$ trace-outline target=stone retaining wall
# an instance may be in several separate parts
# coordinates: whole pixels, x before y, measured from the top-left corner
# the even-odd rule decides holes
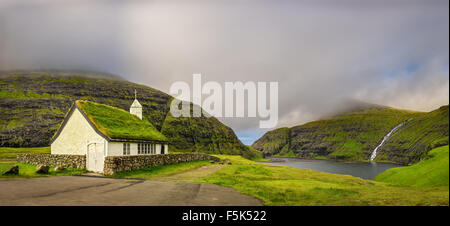
[[[109,156],[105,157],[104,168],[104,175],[111,175],[120,172],[152,167],[157,166],[186,162],[200,160],[205,160],[220,161],[220,159],[216,157],[207,154],[191,153],[186,153],[182,154],[169,154],[147,155],[119,156]]]
[[[17,162],[31,164],[37,164],[35,165],[41,164],[51,166],[62,166],[67,168],[71,168],[86,169],[86,159],[85,155],[76,155],[54,154],[17,154]]]
[[[105,157],[104,166],[104,175],[112,175],[119,172],[141,169],[157,166],[166,165],[199,160],[205,160],[220,161],[220,159],[207,154],[193,153],[185,153],[181,154],[169,154],[147,155],[114,156],[109,156]],[[17,162],[37,165],[39,164],[51,166],[62,166],[68,168],[86,169],[86,159],[85,155],[76,155],[54,154],[17,154]]]

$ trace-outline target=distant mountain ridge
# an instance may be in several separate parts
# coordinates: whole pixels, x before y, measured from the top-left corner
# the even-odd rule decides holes
[[[238,154],[251,158],[255,153],[242,143],[237,137],[232,129],[223,124],[215,118],[174,118],[170,116],[169,109],[173,97],[163,92],[153,88],[129,82],[117,77],[111,77],[99,74],[83,74],[67,72],[5,72],[0,75],[0,134],[0,145],[14,147],[32,147],[49,145],[49,141],[59,126],[68,110],[75,100],[87,100],[128,110],[134,98],[134,90],[137,90],[138,98],[143,107],[143,116],[159,131],[166,135],[172,145],[170,149],[183,152],[194,151],[211,153]]]
[[[435,147],[448,144],[449,129],[448,118],[448,105],[428,113],[403,110],[377,105],[368,104],[364,107],[353,108],[349,111],[294,127],[277,129],[268,132],[252,144],[253,148],[262,152],[266,155],[293,156],[303,158],[323,158],[341,160],[367,160],[374,149],[391,129],[403,122],[408,122],[389,138],[386,143],[378,151],[376,161],[391,161],[404,164],[415,163],[426,155],[427,151]]]

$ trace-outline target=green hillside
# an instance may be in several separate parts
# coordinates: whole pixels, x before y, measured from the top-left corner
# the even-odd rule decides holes
[[[252,157],[253,153],[238,139],[232,129],[224,125],[214,117],[206,118],[172,118],[169,113],[170,103],[173,97],[165,93],[147,86],[137,84],[113,77],[95,74],[61,73],[31,72],[5,72],[0,75],[0,146],[7,147],[37,147],[49,145],[49,141],[56,131],[73,102],[79,99],[88,100],[122,109],[128,110],[134,98],[134,90],[137,90],[138,98],[143,107],[143,117],[149,121],[157,130],[162,132],[173,145],[170,150],[187,151],[204,151],[217,153],[236,154]]]
[[[241,141],[236,136],[234,132],[231,128],[224,125],[217,119],[214,117],[207,117],[203,116],[199,117],[194,117],[174,118],[171,114],[167,114],[163,124],[161,132],[170,139],[171,143],[175,147],[181,151],[186,150],[201,150],[205,153],[228,154],[239,154],[249,159],[257,157],[260,153],[250,149],[247,146],[243,147]],[[191,114],[193,109],[191,104]]]
[[[399,185],[403,185],[419,187],[438,186],[449,186],[449,145],[437,148],[430,151],[424,159],[417,163],[411,166],[395,168],[390,169],[376,176],[375,180],[380,181],[386,182]]]
[[[252,147],[258,150],[267,155],[279,155],[284,156],[288,154],[290,150],[289,148],[290,144],[290,129],[286,127],[276,129],[268,132],[263,136],[252,144]]]
[[[376,159],[377,160],[392,160],[398,162],[406,163],[417,162],[427,154],[427,151],[437,147],[449,144],[449,106],[447,105],[426,114],[415,117],[399,130],[397,133],[393,134],[386,144],[382,146]]]
[[[365,108],[355,110],[298,126],[270,131],[252,145],[256,149],[261,151],[267,155],[286,155],[293,152],[296,157],[307,158],[324,158],[340,160],[367,160],[373,150],[390,130],[402,122],[406,123],[399,131],[390,137],[396,138],[396,142],[386,141],[390,148],[381,147],[378,152],[380,153],[376,160],[387,160],[406,164],[418,161],[432,146],[448,144],[448,106],[433,112],[425,113],[409,111],[374,105],[370,105]]]

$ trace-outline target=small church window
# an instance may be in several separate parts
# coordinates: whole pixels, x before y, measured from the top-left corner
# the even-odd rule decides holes
[[[138,154],[141,154],[141,145],[142,144],[138,143]]]
[[[130,155],[130,143],[123,143],[123,155]]]

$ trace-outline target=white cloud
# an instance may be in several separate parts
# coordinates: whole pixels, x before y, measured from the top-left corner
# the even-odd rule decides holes
[[[47,0],[20,2],[7,0],[0,2],[0,70],[48,68],[65,69],[87,69],[118,74],[132,81],[145,84],[167,92],[172,82],[181,80],[191,83],[192,73],[202,73],[204,81],[279,81],[280,126],[294,125],[319,118],[333,110],[342,99],[355,98],[401,108],[426,111],[448,103],[449,21],[449,2],[444,0],[416,1],[338,1],[237,1],[137,1],[70,1],[63,4],[58,1]],[[238,131],[258,131],[258,119],[220,119]],[[407,71],[410,65],[415,65],[416,71]]]

